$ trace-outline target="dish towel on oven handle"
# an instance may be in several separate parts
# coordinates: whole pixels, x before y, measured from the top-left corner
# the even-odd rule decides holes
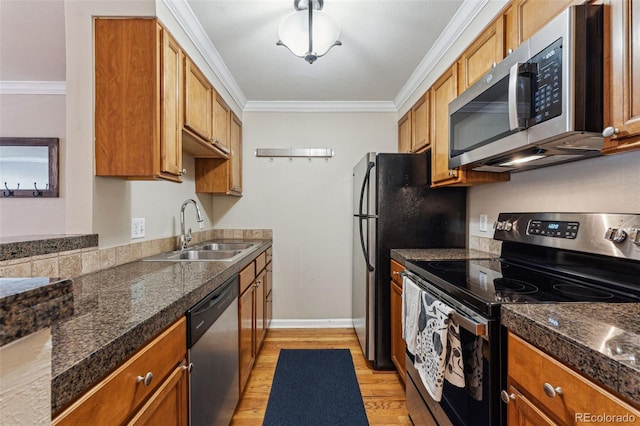
[[[415,354],[416,350],[416,340],[418,332],[418,317],[421,301],[421,295],[422,291],[415,282],[405,275],[403,278],[402,306],[402,336],[405,341],[407,349],[411,354]]]
[[[435,401],[441,401],[443,383],[445,379],[455,386],[465,387],[464,372],[464,367],[460,340],[459,327],[451,317],[454,309],[425,292],[421,290],[418,320],[418,330],[416,338],[416,346],[414,354],[414,366],[418,372],[426,389]]]

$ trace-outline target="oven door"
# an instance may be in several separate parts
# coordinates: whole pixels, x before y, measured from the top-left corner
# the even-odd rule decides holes
[[[406,366],[407,374],[407,406],[409,413],[415,424],[434,424],[430,417],[436,421],[438,425],[475,426],[500,425],[504,423],[499,395],[501,387],[501,369],[502,363],[501,350],[499,345],[501,329],[497,318],[486,318],[472,312],[465,306],[440,290],[409,273],[407,275],[435,297],[452,307],[458,312],[457,319],[465,364],[465,378],[466,386],[462,388],[453,385],[445,380],[441,400],[437,403],[425,389],[418,372],[413,366],[413,356],[407,352]]]

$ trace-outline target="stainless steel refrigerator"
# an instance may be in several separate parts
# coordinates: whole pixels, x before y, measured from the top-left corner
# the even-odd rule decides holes
[[[466,188],[431,188],[431,154],[399,154],[367,153],[353,169],[353,250],[352,309],[353,324],[365,356],[375,369],[391,369],[390,316],[390,250],[394,248],[449,248],[464,247],[466,242]]]

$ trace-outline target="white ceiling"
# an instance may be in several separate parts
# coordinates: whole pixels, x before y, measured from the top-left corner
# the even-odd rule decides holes
[[[284,18],[294,12],[294,0],[162,0],[179,21],[190,28],[192,40],[207,39],[212,44],[199,47],[229,91],[239,105],[251,111],[257,104],[266,104],[266,109],[273,108],[276,103],[296,102],[305,103],[371,103],[395,111],[415,89],[427,72],[489,0],[325,0],[323,11],[336,19],[341,27],[341,46],[334,47],[327,55],[310,64],[290,53],[286,48],[276,45],[279,25]]]

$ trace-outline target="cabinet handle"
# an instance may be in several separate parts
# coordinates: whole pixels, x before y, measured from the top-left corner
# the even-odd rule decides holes
[[[401,274],[399,271],[392,271],[392,275],[397,276]]]
[[[562,395],[563,393],[562,388],[560,387],[555,387],[548,383],[544,383],[543,388],[546,395],[550,398],[555,398],[557,394],[558,395]]]
[[[512,400],[515,400],[515,395],[513,394],[509,394],[506,390],[502,390],[500,395],[502,400],[505,404],[509,404]]]
[[[507,48],[507,55],[509,55],[513,53],[513,49],[509,48],[508,50]]]
[[[602,135],[604,137],[611,137],[611,136],[619,134],[619,130],[620,129],[609,126],[610,127],[607,127],[603,130]]]
[[[153,379],[153,375],[152,372],[147,372],[145,376],[138,376],[136,382],[138,383],[142,382],[144,385],[145,386],[149,386],[151,383]]]
[[[193,363],[189,363],[188,365],[182,366],[182,369],[190,373],[193,371]]]
[[[186,169],[182,169],[180,172],[180,175],[183,176],[187,174],[187,170]]]

